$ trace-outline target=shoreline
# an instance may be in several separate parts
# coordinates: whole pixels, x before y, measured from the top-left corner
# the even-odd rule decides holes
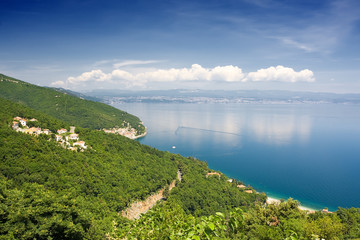
[[[269,204],[275,204],[280,203],[280,199],[278,198],[267,196],[267,198],[266,203]],[[308,212],[317,211],[321,211],[321,209],[316,209],[304,206],[300,204],[299,209],[303,210],[304,211],[310,211]],[[296,200],[295,198],[294,200]]]
[[[271,197],[269,195],[265,195],[267,196],[266,203],[269,204],[277,204],[281,202],[281,198]],[[299,200],[300,206],[299,204],[299,209],[305,211],[309,212],[308,213],[317,211],[321,211],[323,209],[317,209],[309,207],[302,205],[301,206],[301,202]],[[145,137],[147,134],[147,127],[145,127],[145,132],[143,134],[139,135],[132,139],[136,140],[140,138]],[[295,198],[294,200],[296,200]]]
[[[145,126],[145,132],[143,134],[136,136],[133,138],[131,139],[135,140],[146,136],[147,134],[147,129]]]
[[[147,133],[143,133],[143,134],[136,136],[131,139],[135,140],[141,138],[147,135]]]

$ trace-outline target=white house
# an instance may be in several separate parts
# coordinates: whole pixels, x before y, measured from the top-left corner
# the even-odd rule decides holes
[[[38,135],[42,133],[41,128],[32,127],[32,128],[27,129],[26,128],[25,133],[32,135]]]
[[[13,123],[12,128],[15,129],[19,128],[19,123],[15,121],[13,121]]]
[[[27,124],[27,123],[26,119],[20,119],[19,121],[22,126],[26,126]]]
[[[18,117],[14,117],[13,120],[20,121],[18,120],[23,119],[21,117],[17,116]]]
[[[73,133],[75,134],[70,134],[69,139],[72,140],[77,140],[75,141],[79,140],[78,134]]]
[[[78,141],[74,143],[73,146],[78,146],[85,149],[88,147],[86,146],[84,141]]]
[[[48,129],[43,129],[43,133],[47,135],[48,135],[52,132]]]
[[[63,128],[58,130],[57,131],[58,134],[63,134],[67,132],[67,130]]]
[[[62,136],[60,135],[55,135],[55,140],[58,142],[62,140]]]
[[[75,132],[75,126],[70,126],[70,133],[74,134]]]
[[[16,131],[19,132],[25,133],[26,129],[21,128],[17,128]]]

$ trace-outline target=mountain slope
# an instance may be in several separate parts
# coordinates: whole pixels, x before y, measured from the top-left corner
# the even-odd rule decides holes
[[[98,129],[128,126],[129,125],[137,130],[137,134],[139,135],[145,132],[145,128],[141,122],[140,119],[132,115],[105,104],[91,101],[72,96],[64,92],[60,92],[53,89],[36,86],[13,78],[0,74],[0,97],[16,102],[40,111],[57,118],[66,121],[71,124],[87,128]]]
[[[12,130],[11,125],[14,117],[18,116],[37,119],[38,127],[46,126],[52,128],[69,126],[69,124],[40,112],[0,98],[0,173],[0,236],[8,236],[3,239],[10,239],[11,235],[18,239],[47,239],[51,237],[55,239],[102,239],[106,231],[110,231],[111,223],[115,218],[124,222],[117,213],[126,208],[132,201],[144,198],[168,184],[176,178],[177,167],[168,154],[159,151],[118,135],[109,135],[99,131],[76,127],[77,132],[82,140],[86,141],[89,149],[83,152],[75,152],[64,148],[49,135],[42,134],[38,136],[30,135]]]

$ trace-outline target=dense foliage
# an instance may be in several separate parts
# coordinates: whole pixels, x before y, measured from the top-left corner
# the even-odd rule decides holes
[[[6,236],[13,234],[16,238],[23,239],[41,238],[36,229],[49,218],[66,224],[53,232],[54,226],[40,226],[47,229],[49,236],[56,238],[55,234],[64,234],[68,231],[76,231],[76,236],[83,238],[91,231],[95,231],[99,236],[103,236],[105,229],[109,229],[112,220],[119,217],[117,213],[127,207],[132,200],[143,199],[172,181],[176,177],[177,167],[167,154],[146,146],[142,146],[137,142],[118,135],[108,135],[100,131],[85,129],[79,129],[79,134],[92,149],[82,152],[75,152],[63,148],[54,141],[48,141],[47,135],[41,135],[37,137],[19,133],[11,129],[10,125],[13,116],[22,115],[38,118],[40,126],[53,123],[60,125],[62,123],[51,118],[46,118],[45,115],[0,98],[1,109],[0,114],[0,176],[2,181],[0,222],[2,226],[0,233]],[[93,232],[91,238],[96,238]],[[77,226],[78,221],[83,223]],[[41,213],[43,208],[46,213]],[[17,226],[23,224],[21,228]]]
[[[246,193],[238,188],[236,181],[230,183],[225,175],[221,174],[221,178],[218,175],[206,176],[209,171],[209,169],[206,162],[201,162],[192,158],[184,158],[178,155],[173,157],[176,161],[183,175],[182,182],[178,184],[178,187],[171,192],[169,199],[175,201],[184,209],[186,213],[196,216],[201,216],[213,214],[217,211],[226,212],[229,210],[240,206],[246,209],[250,206],[254,206],[254,202],[265,203],[266,198],[265,194]]]
[[[72,125],[76,125],[87,128],[96,129],[119,127],[127,127],[129,125],[137,130],[138,135],[145,132],[145,128],[138,117],[132,115],[105,104],[91,101],[75,97],[64,92],[57,91],[53,89],[36,86],[13,78],[0,74],[0,97],[16,102],[40,111],[49,115],[65,121]]]
[[[288,240],[305,239],[359,239],[360,235],[360,209],[344,209],[340,208],[336,213],[326,213],[318,212],[311,214],[307,214],[298,208],[299,202],[289,199],[288,201],[277,204],[271,204],[267,206],[259,204],[245,212],[239,208],[235,208],[227,214],[219,212],[209,216],[196,217],[186,213],[176,202],[170,201],[164,204],[158,206],[137,220],[132,222],[120,223],[115,222],[112,230],[108,235],[108,239],[195,239],[264,239],[273,240],[284,239]]]

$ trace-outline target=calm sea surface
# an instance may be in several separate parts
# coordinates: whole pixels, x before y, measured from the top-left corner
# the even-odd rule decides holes
[[[163,150],[178,153],[184,156],[191,156],[208,162],[210,168],[221,171],[230,177],[238,179],[260,191],[273,197],[286,199],[291,197],[300,201],[302,205],[318,209],[328,206],[330,210],[336,210],[338,206],[345,207],[360,207],[360,106],[352,105],[321,104],[317,105],[305,104],[292,105],[258,104],[184,104],[170,103],[164,104],[152,103],[126,103],[113,105],[118,108],[140,117],[148,129],[148,135],[139,141],[144,144]]]

